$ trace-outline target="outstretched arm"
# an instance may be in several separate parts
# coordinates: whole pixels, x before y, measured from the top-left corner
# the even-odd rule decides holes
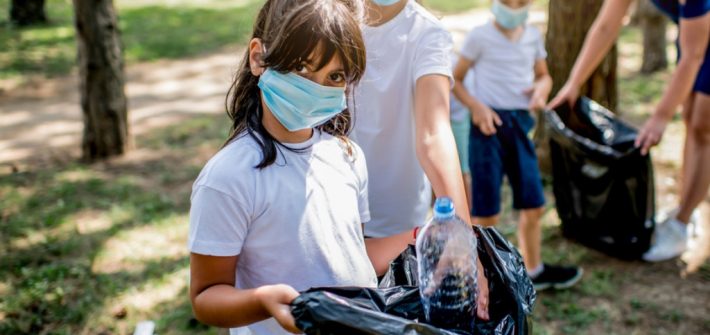
[[[554,109],[563,103],[574,104],[579,96],[579,89],[582,85],[590,76],[606,55],[614,44],[618,36],[623,23],[623,19],[633,0],[605,0],[603,5],[594,22],[586,36],[584,44],[567,81],[563,87],[548,105],[548,108]]]
[[[423,76],[417,80],[415,91],[415,122],[416,132],[415,137],[417,157],[428,178],[437,197],[448,196],[453,200],[458,216],[468,223],[470,219],[469,208],[466,198],[456,145],[450,123],[449,106],[449,92],[450,83],[449,78],[443,75],[433,74]]]
[[[665,128],[677,109],[689,96],[700,69],[705,59],[705,55],[710,37],[710,13],[690,19],[681,18],[679,23],[680,45],[681,55],[677,66],[673,73],[671,80],[653,114],[640,131],[636,141],[636,146],[641,148],[642,154],[646,154],[651,147],[659,143],[663,135]]]

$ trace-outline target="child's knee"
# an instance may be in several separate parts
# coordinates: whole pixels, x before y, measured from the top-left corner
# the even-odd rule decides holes
[[[484,217],[472,217],[472,222],[474,225],[478,225],[486,227],[490,227],[494,226],[498,223],[500,215],[496,213],[496,215]]]
[[[540,207],[538,208],[529,209],[521,210],[520,214],[523,219],[519,221],[521,225],[527,225],[540,226],[540,219],[542,216],[544,208]]]

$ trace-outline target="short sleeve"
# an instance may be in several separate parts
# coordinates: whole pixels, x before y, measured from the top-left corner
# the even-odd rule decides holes
[[[535,38],[535,44],[536,48],[535,53],[535,60],[542,60],[546,59],[548,54],[547,53],[541,33],[536,29],[534,30]]]
[[[450,33],[441,27],[435,26],[432,30],[425,33],[419,41],[414,59],[414,83],[423,76],[433,74],[439,74],[448,76],[453,85],[453,78],[450,63],[450,56],[453,46],[453,41]]]
[[[467,35],[460,51],[461,56],[469,60],[474,62],[478,60],[481,56],[483,50],[479,35],[476,29],[474,29]]]
[[[188,249],[194,253],[215,256],[235,256],[240,254],[247,233],[248,225],[251,216],[248,204],[210,186],[200,185],[193,190],[191,199],[190,218],[190,228],[188,240]]]
[[[368,174],[366,161],[363,151],[356,145],[354,145],[355,149],[354,151],[355,155],[354,166],[358,181],[358,207],[361,223],[369,222],[371,219],[369,207],[368,188]]]
[[[706,13],[710,12],[710,0],[686,0],[685,4],[680,5],[680,17],[688,19],[705,15]]]

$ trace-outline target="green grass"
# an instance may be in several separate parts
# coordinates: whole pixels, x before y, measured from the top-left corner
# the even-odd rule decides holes
[[[155,320],[160,334],[199,334],[216,332],[192,320],[187,293],[188,262],[185,241],[187,232],[190,186],[202,167],[203,160],[192,164],[186,157],[198,157],[201,150],[211,153],[218,149],[225,137],[223,116],[215,117],[199,117],[137,139],[138,145],[154,153],[152,158],[110,166],[85,166],[72,164],[51,169],[0,175],[0,334],[35,333],[68,334],[131,333],[136,323],[142,320]]]
[[[262,2],[261,0],[229,0],[225,1],[213,0],[204,3],[204,7],[180,4],[169,6],[167,1],[120,1],[116,2],[124,50],[124,56],[127,63],[156,60],[166,58],[179,58],[193,56],[214,51],[227,46],[245,42],[251,31],[253,19]],[[49,76],[66,74],[74,68],[76,61],[76,43],[73,25],[73,8],[70,0],[48,0],[46,9],[50,22],[44,25],[26,28],[15,28],[8,23],[7,10],[0,11],[0,51],[0,79],[16,77],[31,74],[43,74]],[[0,8],[9,8],[9,0],[0,0]]]
[[[437,12],[445,14],[458,13],[475,8],[485,7],[489,4],[490,0],[424,0],[420,1],[424,6]]]

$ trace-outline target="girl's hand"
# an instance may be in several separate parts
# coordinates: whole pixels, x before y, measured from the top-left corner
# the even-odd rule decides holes
[[[496,134],[496,126],[501,126],[502,122],[498,114],[488,107],[484,105],[482,105],[475,109],[470,109],[471,111],[473,123],[484,135],[489,136]]]
[[[646,155],[649,151],[651,147],[657,145],[661,140],[669,119],[657,116],[657,112],[646,122],[639,132],[635,144],[637,148],[641,147],[641,154]]]
[[[524,93],[530,97],[530,100],[528,108],[530,112],[537,112],[545,109],[546,105],[546,98],[543,94],[540,89],[535,86],[525,89]]]
[[[547,106],[547,109],[553,110],[561,105],[566,102],[570,107],[574,105],[579,97],[579,87],[567,81],[554,98],[550,102]]]
[[[295,320],[291,312],[290,304],[299,294],[295,289],[290,286],[282,284],[263,286],[257,289],[257,294],[260,302],[264,308],[283,328],[289,332],[296,334],[303,333],[295,326]]]
[[[485,276],[485,272],[480,259],[477,259],[477,265],[478,269],[477,276],[478,276],[477,287],[478,292],[477,297],[477,315],[480,319],[485,320],[489,320],[489,313],[488,309],[489,301],[489,287],[487,278]]]

